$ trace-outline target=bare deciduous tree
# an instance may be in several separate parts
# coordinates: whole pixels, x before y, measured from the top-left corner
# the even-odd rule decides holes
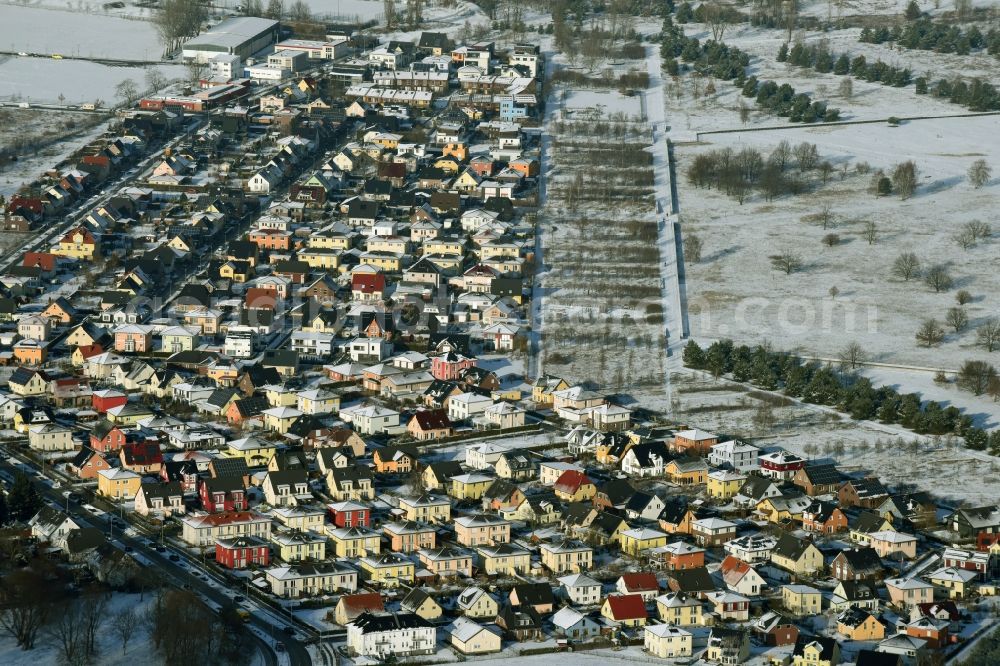
[[[116,89],[116,95],[118,98],[125,106],[132,106],[138,97],[138,88],[134,80],[130,79],[125,79],[117,84]]]
[[[969,321],[968,315],[964,309],[960,307],[951,307],[946,314],[946,322],[957,334],[967,328]]]
[[[980,326],[977,330],[977,337],[976,344],[991,353],[1000,348],[1000,320],[996,319],[990,319]]]
[[[966,290],[961,290],[956,293],[956,301],[959,305],[963,306],[971,302],[973,297],[971,293]]]
[[[901,199],[908,199],[915,191],[917,185],[918,169],[914,161],[908,160],[895,166],[892,175],[892,183],[895,190],[900,196]]]
[[[892,274],[896,277],[908,281],[920,275],[920,261],[916,254],[911,252],[906,252],[901,254],[895,259],[892,269]]]
[[[851,99],[853,95],[853,79],[848,76],[841,79],[838,89],[840,96],[846,99]]]
[[[127,649],[127,645],[138,627],[140,617],[130,608],[125,608],[118,612],[113,619],[113,628],[115,633],[121,641],[123,655],[125,655]]]
[[[935,319],[928,319],[922,323],[915,336],[918,346],[926,347],[937,346],[943,342],[945,331]]]
[[[985,361],[977,360],[970,360],[964,362],[960,369],[956,378],[956,383],[958,387],[978,395],[986,393],[997,381],[997,371],[992,365]]]
[[[788,275],[799,270],[803,267],[803,262],[800,256],[789,250],[785,250],[781,254],[770,256],[772,267],[783,272]]]
[[[838,354],[841,362],[841,367],[847,369],[856,369],[868,360],[868,356],[862,345],[856,342],[851,342]]]
[[[166,77],[158,68],[149,68],[145,74],[145,82],[150,91],[155,92],[159,91],[166,85],[167,81]]]
[[[807,171],[811,170],[817,166],[819,162],[819,156],[817,148],[815,144],[811,144],[807,142],[803,142],[794,147],[794,155],[798,169],[802,171]]]
[[[945,267],[941,265],[935,265],[928,270],[925,276],[925,283],[937,293],[950,289],[953,284],[953,280]]]
[[[873,245],[877,239],[877,224],[873,221],[866,221],[862,231],[862,237],[866,240],[869,245]]]
[[[991,177],[993,171],[985,159],[978,159],[972,163],[968,171],[968,178],[971,184],[977,189],[981,188],[987,184]]]

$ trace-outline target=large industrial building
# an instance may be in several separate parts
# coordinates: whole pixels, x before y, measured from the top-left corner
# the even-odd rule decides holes
[[[219,53],[234,54],[244,60],[256,53],[274,44],[279,36],[279,21],[253,17],[238,17],[224,20],[213,28],[187,42],[182,49],[184,59],[206,63]]]

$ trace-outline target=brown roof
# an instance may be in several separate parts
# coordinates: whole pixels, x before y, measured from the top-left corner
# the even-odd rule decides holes
[[[450,428],[452,425],[448,417],[446,410],[442,409],[434,410],[422,410],[415,413],[413,417],[416,421],[419,428],[423,431],[443,429]]]

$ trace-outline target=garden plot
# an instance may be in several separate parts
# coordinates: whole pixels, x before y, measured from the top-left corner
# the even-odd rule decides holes
[[[625,117],[637,119],[641,117],[642,107],[642,98],[638,95],[628,96],[615,91],[583,90],[568,90],[564,92],[563,105],[568,114],[580,112],[587,114],[592,114],[598,117],[619,114]]]
[[[890,486],[910,485],[930,493],[952,505],[964,500],[975,505],[996,502],[996,492],[990,482],[1000,470],[1000,462],[986,453],[965,449],[960,438],[918,436],[896,427],[874,422],[856,422],[825,407],[799,403],[770,393],[752,390],[737,384],[712,379],[701,373],[685,370],[672,374],[674,419],[697,427],[731,436],[747,437],[760,447],[781,447],[811,459],[832,459],[846,473],[872,471]]]
[[[160,59],[162,47],[153,24],[149,21],[52,9],[35,6],[4,6],[1,11],[3,18],[0,22],[0,42],[5,50],[89,58],[109,58],[125,60],[152,61]]]
[[[82,60],[55,60],[49,59],[13,57],[0,62],[0,100],[59,103],[62,95],[65,104],[75,105],[103,100],[108,107],[118,103],[115,88],[123,80],[132,79],[140,90],[146,89],[145,74],[148,68],[136,67],[108,66]],[[184,78],[187,74],[185,67],[178,65],[163,65],[156,68],[169,80]]]
[[[0,195],[8,196],[17,191],[22,184],[30,182],[103,132],[107,122],[91,115],[71,112],[62,112],[34,109],[5,108],[0,111],[0,153],[17,156],[16,162],[0,162]],[[9,234],[0,235],[0,246],[5,245]],[[15,233],[14,237],[23,240],[22,236]]]
[[[894,128],[882,124],[843,126],[794,126],[778,131],[707,135],[700,145],[677,148],[681,211],[685,234],[697,234],[705,244],[700,262],[687,262],[687,280],[692,336],[706,340],[727,337],[744,344],[771,343],[775,348],[823,358],[835,358],[848,342],[857,341],[872,362],[955,371],[967,358],[998,362],[996,351],[992,355],[975,345],[977,327],[1000,312],[1000,274],[995,270],[1000,228],[988,213],[996,208],[1000,187],[996,171],[991,182],[977,191],[967,181],[967,170],[979,157],[994,165],[1000,164],[1000,116],[977,117],[912,121]],[[816,143],[821,159],[830,161],[835,170],[829,182],[804,195],[780,197],[768,202],[754,195],[741,204],[717,191],[695,188],[684,175],[695,155],[712,149],[756,147],[766,154],[781,140]],[[894,163],[914,159],[919,171],[917,193],[905,202],[896,196],[876,197],[868,191],[871,175],[856,173],[858,162],[890,171]],[[916,253],[924,268],[942,264],[953,279],[953,288],[937,293],[918,278],[906,281],[892,276],[892,261],[903,252]],[[965,402],[972,396],[952,391],[953,404],[970,409],[984,426],[996,425],[1000,404],[979,400]],[[977,219],[993,224],[993,236],[965,250],[954,239],[965,223]],[[949,331],[940,347],[917,347],[914,335],[927,318],[935,318]],[[956,291],[967,290],[974,298],[965,306],[969,327],[958,333],[946,327],[947,310],[956,306]],[[896,372],[890,381],[904,391],[927,384],[927,371]],[[800,257],[803,268],[788,275],[772,267],[772,257],[787,250]],[[876,224],[874,243],[863,236],[867,221]],[[831,221],[826,229],[815,216],[826,208]],[[824,242],[833,233],[837,242]]]
[[[658,229],[654,206],[654,177],[648,125],[635,123],[582,122],[550,122],[550,150],[547,162],[546,205],[542,213],[544,274],[540,277],[543,296],[541,331],[542,368],[543,372],[590,380],[607,389],[662,388],[664,351],[662,293],[657,242]]]

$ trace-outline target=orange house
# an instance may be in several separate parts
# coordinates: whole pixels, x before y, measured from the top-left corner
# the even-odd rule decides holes
[[[697,455],[704,456],[708,454],[712,446],[718,443],[718,437],[710,433],[696,429],[692,429],[681,431],[676,433],[672,448],[679,453],[689,452],[693,455]]]
[[[539,165],[537,159],[527,158],[522,158],[513,160],[507,165],[510,169],[519,173],[524,177],[533,177],[538,175],[539,171]]]
[[[286,231],[273,229],[260,229],[250,232],[248,238],[249,241],[255,244],[261,249],[286,251],[291,248],[291,233]]]
[[[660,555],[666,569],[671,570],[683,570],[701,567],[705,566],[705,549],[692,545],[682,541],[677,541],[667,545],[661,549],[657,549],[657,553]]]
[[[96,479],[100,471],[112,468],[105,457],[100,453],[88,448],[82,448],[73,464],[77,470],[77,474],[79,478],[87,480]]]
[[[468,147],[463,143],[460,142],[456,143],[450,143],[446,144],[442,151],[442,156],[446,157],[450,156],[455,157],[458,161],[463,162],[467,159],[468,153]]]
[[[816,501],[802,512],[802,526],[804,530],[818,533],[831,534],[848,529],[848,521],[846,516],[838,507],[826,502]]]
[[[667,505],[661,513],[658,521],[660,529],[668,533],[687,534],[691,534],[692,523],[698,519],[694,512],[688,506],[672,503]]]
[[[47,358],[47,353],[44,345],[36,340],[26,339],[17,342],[13,347],[13,353],[14,357],[21,365],[36,366],[42,365]]]
[[[412,552],[422,549],[432,549],[436,547],[436,530],[431,526],[414,521],[401,521],[384,525],[383,532],[389,538],[391,550],[397,552]]]
[[[410,447],[400,447],[391,446],[378,449],[373,453],[373,458],[376,471],[380,473],[393,474],[405,474],[410,472],[413,468],[416,462],[416,455],[414,450]]]

